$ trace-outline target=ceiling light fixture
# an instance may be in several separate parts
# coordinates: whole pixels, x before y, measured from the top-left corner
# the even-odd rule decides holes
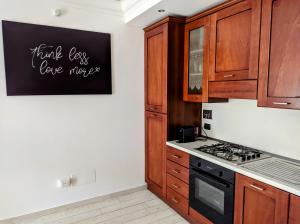
[[[166,11],[163,9],[159,9],[158,12],[160,13],[164,13]]]

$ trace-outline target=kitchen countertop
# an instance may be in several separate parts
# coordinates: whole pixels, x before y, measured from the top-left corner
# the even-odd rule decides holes
[[[264,175],[258,172],[253,171],[241,166],[242,165],[236,165],[230,162],[220,158],[201,152],[194,149],[201,146],[213,144],[218,143],[218,142],[211,139],[206,140],[208,141],[202,141],[198,140],[194,142],[184,143],[179,143],[176,141],[168,141],[166,144],[169,146],[195,156],[211,162],[231,170],[238,173],[249,177],[268,184],[275,187],[293,194],[299,196],[300,196],[300,185],[293,184]],[[254,161],[250,163],[256,163]]]

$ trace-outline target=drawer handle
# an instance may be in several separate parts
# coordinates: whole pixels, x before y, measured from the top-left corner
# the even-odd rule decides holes
[[[175,184],[172,184],[172,187],[176,189],[179,189],[181,187]]]
[[[171,200],[175,203],[178,204],[179,202],[174,196]]]
[[[227,78],[234,77],[236,75],[232,74],[229,74],[231,75],[225,75],[222,77]]]
[[[274,105],[288,105],[292,103],[286,102],[273,102]]]
[[[172,172],[178,174],[180,173],[180,171],[176,169],[173,169]]]
[[[152,117],[157,117],[159,116],[155,114],[151,114]]]
[[[262,188],[252,184],[249,186],[255,189],[260,191],[264,191],[265,189]]]
[[[172,157],[176,159],[180,159],[181,157],[178,155],[172,155]]]

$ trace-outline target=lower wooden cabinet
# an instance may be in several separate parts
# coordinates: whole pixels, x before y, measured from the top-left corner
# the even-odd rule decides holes
[[[290,195],[290,199],[289,216],[289,220],[288,224],[299,224],[300,222],[300,197],[294,195]]]
[[[165,128],[166,130],[166,115],[156,113],[152,112],[146,112],[145,117],[146,123],[145,121],[146,131],[145,135],[146,147],[146,169],[145,173],[146,181],[148,184],[148,188],[153,192],[157,194],[158,196],[163,197],[165,196],[166,185],[165,161],[166,155],[165,151],[166,133]]]
[[[237,173],[236,178],[235,203],[235,211],[234,224],[284,224],[288,223],[289,193],[283,191],[271,186],[266,184],[244,176]]]

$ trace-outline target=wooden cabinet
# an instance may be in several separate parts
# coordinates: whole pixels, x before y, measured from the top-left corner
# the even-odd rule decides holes
[[[184,63],[184,87],[183,85],[184,93],[184,100],[191,102],[208,102],[208,85],[209,63],[209,46],[210,24],[210,17],[207,16],[192,22],[185,25]]]
[[[152,112],[146,112],[146,124],[145,122],[146,130],[145,132],[146,136],[146,177],[146,181],[150,184],[153,191],[158,194],[162,194],[162,193],[165,188],[163,181],[165,177],[165,173],[163,172],[165,164],[165,159],[164,154],[166,138],[164,132],[165,134],[166,122],[166,115],[156,113]]]
[[[167,200],[168,204],[185,217],[188,218],[189,204],[188,198],[189,196],[189,168],[188,170],[189,164],[189,154],[178,150],[171,147],[167,147],[166,174],[167,172]]]
[[[294,195],[290,195],[290,199],[289,216],[289,220],[288,224],[299,224],[300,222],[300,197]]]
[[[300,33],[299,27],[300,17],[300,1],[292,0],[263,0],[262,5],[262,18],[261,39],[260,62],[259,87],[258,104],[260,106],[268,107],[287,108],[300,109],[300,53],[299,55],[300,47],[299,41]]]
[[[266,184],[244,176],[237,174],[236,177],[235,204],[235,211],[234,224],[251,224],[255,223],[264,224],[288,224],[288,214],[289,194],[276,188]]]
[[[167,53],[168,43],[167,39],[168,35],[168,24],[164,24],[153,29],[145,33],[145,92],[146,90],[145,99],[145,104],[146,110],[162,113],[167,113],[167,85],[166,87],[167,81],[166,71],[167,61]]]
[[[261,0],[246,0],[219,11],[211,15],[210,44],[210,48],[209,81],[218,81],[221,83],[210,83],[208,88],[210,89],[209,95],[210,97],[241,98],[257,99],[257,83],[258,71],[259,49],[260,28]]]
[[[176,139],[177,130],[182,126],[187,125],[201,126],[201,105],[192,103],[184,103],[183,98],[183,62],[184,28],[185,18],[180,18],[168,17],[144,29],[145,31],[145,130],[145,159],[146,169],[145,178],[149,189],[162,199],[166,199],[167,192],[166,161],[166,141]]]

